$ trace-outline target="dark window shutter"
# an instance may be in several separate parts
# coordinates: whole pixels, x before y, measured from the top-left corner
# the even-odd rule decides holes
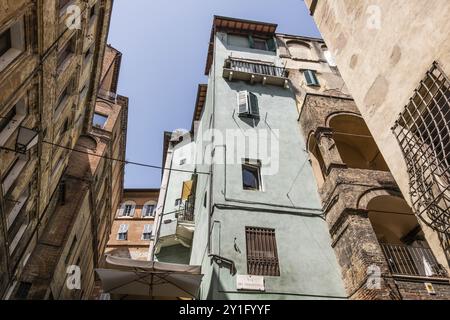
[[[259,111],[258,100],[257,96],[253,93],[250,92],[249,95],[249,102],[250,106],[249,110],[251,115],[254,116],[259,116]]]

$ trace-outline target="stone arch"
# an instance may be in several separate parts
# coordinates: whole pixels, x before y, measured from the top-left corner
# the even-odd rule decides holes
[[[96,138],[90,135],[81,135],[79,139],[79,143],[84,147],[91,150],[96,150],[99,142]]]
[[[292,57],[300,59],[311,59],[311,46],[307,43],[302,41],[296,40],[291,40],[286,43],[289,52]]]
[[[341,158],[348,168],[384,171],[389,171],[388,167],[378,147],[362,117],[358,114],[350,112],[338,112],[327,118],[328,127],[332,129],[333,133],[333,138]]]
[[[361,209],[366,210],[370,201],[378,197],[387,196],[396,197],[402,199],[403,199],[403,197],[400,191],[396,189],[392,188],[375,188],[367,190],[358,197],[357,206],[358,209]]]
[[[315,177],[319,188],[324,184],[326,174],[325,165],[320,149],[319,149],[317,140],[315,137],[314,132],[311,132],[308,137],[307,143],[309,156],[310,156],[311,164],[313,171]]]

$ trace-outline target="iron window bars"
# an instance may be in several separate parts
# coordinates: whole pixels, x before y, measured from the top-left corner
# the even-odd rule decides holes
[[[247,264],[248,272],[249,275],[274,276],[280,276],[279,260],[278,257],[275,233],[275,229],[270,229],[254,227],[246,227]]]
[[[400,145],[405,159],[410,180],[410,194],[414,210],[419,217],[428,225],[439,232],[447,238],[449,237],[450,213],[450,81],[436,61],[431,68],[416,90],[392,129]]]

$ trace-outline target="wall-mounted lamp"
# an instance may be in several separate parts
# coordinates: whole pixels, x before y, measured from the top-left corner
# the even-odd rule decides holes
[[[15,147],[15,149],[12,149],[0,146],[0,149],[16,152],[21,154],[25,154],[25,153],[36,145],[38,141],[38,132],[34,130],[25,127],[19,126]]]

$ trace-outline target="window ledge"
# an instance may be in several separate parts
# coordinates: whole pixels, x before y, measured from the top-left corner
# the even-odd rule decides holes
[[[22,171],[28,162],[28,161],[24,159],[20,159],[17,163],[15,167],[9,175],[4,179],[3,184],[3,194],[6,195],[13,184],[22,172]]]
[[[28,224],[23,224],[25,225],[22,225],[11,243],[9,247],[9,250],[11,256],[14,252],[14,251],[25,233],[28,226]]]
[[[17,115],[12,119],[11,124],[6,127],[0,134],[0,146],[4,146],[11,136],[16,130],[20,125],[26,117],[25,113],[24,115]]]
[[[13,48],[11,48],[4,54],[0,57],[0,71],[2,71],[8,67],[16,58],[20,56],[23,51],[19,49]]]
[[[25,196],[20,197],[18,201],[14,207],[12,209],[7,218],[7,231],[11,227],[17,217],[25,205],[28,199],[28,195],[23,195]]]

